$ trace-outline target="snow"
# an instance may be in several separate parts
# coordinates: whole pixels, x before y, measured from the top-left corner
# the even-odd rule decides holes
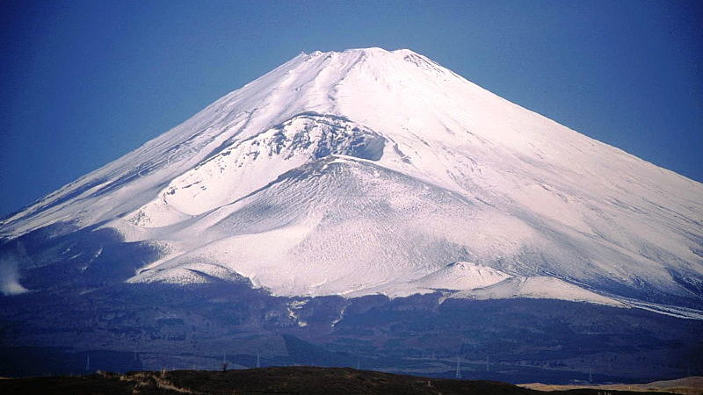
[[[510,276],[504,273],[486,266],[465,262],[455,262],[430,274],[412,282],[424,288],[433,289],[467,290],[486,287],[500,282]]]
[[[451,298],[467,298],[483,300],[488,299],[525,298],[548,299],[558,299],[624,307],[623,303],[611,298],[603,296],[553,277],[537,276],[539,277],[512,277],[487,287],[461,292],[451,295]]]
[[[79,228],[96,224],[117,229],[128,241],[148,241],[163,246],[164,256],[135,275],[129,282],[161,281],[182,284],[243,276],[278,295],[362,295],[380,292],[392,296],[448,290],[473,298],[527,297],[559,298],[617,305],[627,298],[645,304],[679,297],[701,307],[700,284],[703,278],[703,188],[701,184],[592,139],[493,94],[412,50],[363,49],[301,54],[245,86],[226,95],[180,125],[121,158],[73,182],[0,222],[0,237],[13,238],[57,221],[73,221]]]
[[[20,274],[18,268],[20,259],[13,257],[5,256],[0,258],[0,292],[2,295],[9,296],[22,294],[30,291],[20,284]]]

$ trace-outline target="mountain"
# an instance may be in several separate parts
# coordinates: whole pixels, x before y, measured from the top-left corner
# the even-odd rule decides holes
[[[242,276],[278,295],[360,295],[382,293],[397,297],[439,289],[467,291],[521,278],[557,279],[565,287],[583,287],[582,298],[616,304],[619,298],[700,307],[703,289],[703,185],[587,137],[492,94],[411,50],[388,51],[372,48],[338,52],[302,54],[242,88],[223,97],[181,125],[119,159],[75,181],[2,221],[0,233],[9,239],[57,222],[68,222],[78,229],[96,225],[117,230],[127,241],[147,241],[161,246],[160,258],[139,270],[128,282],[196,283]],[[543,297],[573,298],[556,292]]]
[[[591,316],[622,316],[621,327],[636,333],[643,316],[627,310],[633,307],[683,318],[703,319],[703,185],[590,138],[499,97],[413,51],[371,48],[332,52],[303,53],[247,85],[224,96],[182,124],[129,153],[0,221],[0,251],[5,331],[3,344],[55,346],[80,340],[46,340],[40,333],[86,331],[103,317],[118,317],[140,343],[147,334],[177,342],[190,341],[201,325],[216,325],[224,336],[226,325],[275,331],[308,329],[295,335],[306,339],[351,325],[367,334],[383,324],[367,310],[392,311],[402,305],[441,315],[491,305],[492,300],[514,300],[513,306],[543,306],[547,310],[526,312],[533,319],[559,308],[551,301],[588,302]],[[231,306],[236,321],[228,324],[211,315],[234,294],[252,304]],[[82,308],[40,324],[40,311],[63,311],[55,300],[69,300]],[[80,344],[85,350],[101,344],[124,350],[124,340],[104,341],[112,329]],[[690,345],[690,322],[674,335],[677,346]],[[195,305],[207,315],[188,329],[189,321]],[[511,317],[501,328],[516,339]],[[576,332],[591,335],[590,323]],[[176,296],[166,301],[153,292]]]

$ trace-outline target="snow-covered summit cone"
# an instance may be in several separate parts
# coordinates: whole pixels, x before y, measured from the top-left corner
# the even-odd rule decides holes
[[[164,246],[162,258],[140,269],[128,282],[190,283],[246,276],[256,285],[284,295],[360,295],[377,292],[400,295],[437,289],[468,291],[512,278],[555,278],[570,285],[563,298],[569,299],[575,286],[615,297],[700,306],[703,298],[703,185],[589,138],[497,96],[413,51],[370,48],[300,55],[258,79],[216,101],[189,120],[121,158],[81,178],[0,222],[0,235],[10,239],[57,222],[70,222],[79,228],[97,225],[117,229],[127,241],[148,241]],[[457,262],[472,262],[471,266],[450,266]],[[557,291],[534,294],[559,297]],[[539,280],[547,286],[558,282]],[[482,296],[503,294],[482,292]]]

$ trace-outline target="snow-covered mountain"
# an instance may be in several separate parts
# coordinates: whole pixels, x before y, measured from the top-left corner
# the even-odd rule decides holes
[[[72,223],[72,229],[116,229],[127,242],[147,242],[159,247],[159,259],[139,268],[126,282],[188,284],[248,277],[254,285],[284,296],[342,295],[349,297],[380,293],[395,297],[444,290],[451,298],[557,298],[620,306],[658,303],[698,309],[703,306],[703,185],[588,137],[501,98],[413,51],[372,48],[299,55],[258,79],[216,101],[184,123],[121,158],[73,182],[0,222],[0,236],[7,240],[56,223]]]

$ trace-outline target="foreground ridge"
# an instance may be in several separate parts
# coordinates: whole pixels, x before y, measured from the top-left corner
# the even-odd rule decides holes
[[[107,392],[118,394],[130,394],[134,391],[141,393],[187,393],[198,394],[265,393],[347,394],[351,393],[380,394],[398,393],[411,394],[541,394],[545,392],[494,381],[456,380],[400,375],[347,368],[302,367],[275,367],[221,372],[213,371],[191,371],[133,372],[125,374],[103,373],[87,376],[26,378],[27,379],[0,379],[0,389],[5,393],[27,393],[51,389],[56,394]],[[575,387],[568,390],[550,390],[549,394],[600,394],[600,390]],[[636,392],[609,389],[608,393],[631,394]],[[669,387],[659,387],[665,391]]]

